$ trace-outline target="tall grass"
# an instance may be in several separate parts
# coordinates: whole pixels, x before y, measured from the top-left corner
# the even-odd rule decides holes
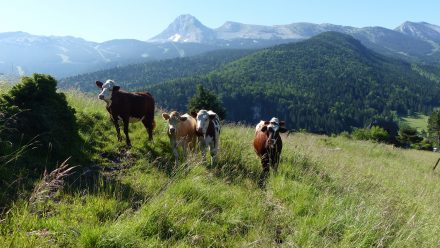
[[[268,247],[275,246],[300,247],[435,247],[440,245],[439,189],[436,185],[440,175],[431,169],[438,156],[434,153],[399,149],[386,145],[337,137],[330,137],[296,133],[283,137],[284,146],[279,171],[270,175],[264,188],[259,187],[260,162],[252,149],[253,128],[240,125],[226,125],[222,130],[218,163],[216,167],[203,162],[198,151],[176,165],[169,146],[165,123],[158,116],[153,142],[147,142],[146,132],[142,124],[129,124],[133,147],[129,150],[116,140],[116,134],[102,103],[76,92],[68,93],[69,101],[76,109],[86,152],[92,156],[91,164],[99,173],[93,183],[78,174],[72,176],[78,180],[59,193],[58,200],[49,203],[43,217],[33,212],[26,200],[16,201],[13,207],[2,217],[0,231],[0,244],[11,247],[152,247],[168,246],[189,247]]]

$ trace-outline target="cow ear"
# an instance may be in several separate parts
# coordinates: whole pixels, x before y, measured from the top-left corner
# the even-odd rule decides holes
[[[280,127],[279,130],[280,133],[284,133],[288,131],[286,128],[282,127]]]
[[[166,120],[168,120],[170,117],[168,113],[162,113],[162,117]]]
[[[210,114],[209,117],[211,120],[216,119],[214,118],[218,115],[214,114]]]
[[[187,117],[182,117],[182,115],[179,119],[181,120],[179,121],[186,121],[187,119]]]
[[[189,114],[194,118],[198,117],[197,116],[197,113],[193,111]]]
[[[113,89],[113,91],[118,91],[120,88],[120,86],[114,86]]]
[[[264,121],[264,125],[269,125],[270,123],[270,121]]]
[[[262,132],[266,132],[267,130],[267,126],[263,126],[261,129]]]
[[[284,127],[285,125],[285,121],[280,121],[279,124],[280,127]]]
[[[95,82],[98,88],[102,88],[103,84],[102,82],[97,80],[96,82]]]

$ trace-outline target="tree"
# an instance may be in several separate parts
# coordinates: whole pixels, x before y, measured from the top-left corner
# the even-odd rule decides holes
[[[198,84],[195,95],[191,97],[188,103],[188,108],[190,112],[196,112],[200,110],[201,109],[211,110],[215,112],[221,119],[225,119],[226,113],[225,109],[222,104],[222,103],[216,95],[209,91],[205,90],[203,86]]]
[[[428,132],[430,139],[438,145],[440,144],[440,110],[435,110],[431,115],[428,120]]]
[[[411,127],[407,125],[403,125],[400,129],[399,132],[399,136],[398,134],[397,139],[401,145],[407,148],[417,148],[422,141],[423,141],[423,137],[420,136],[416,128]]]

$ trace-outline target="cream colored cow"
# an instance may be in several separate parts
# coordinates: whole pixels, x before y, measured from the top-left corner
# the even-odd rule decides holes
[[[167,113],[163,113],[162,116],[168,123],[168,134],[175,158],[177,163],[178,159],[178,145],[182,146],[185,158],[187,153],[188,148],[194,150],[197,138],[196,131],[196,120],[191,116],[187,114],[181,115],[178,112],[174,111],[169,114]]]

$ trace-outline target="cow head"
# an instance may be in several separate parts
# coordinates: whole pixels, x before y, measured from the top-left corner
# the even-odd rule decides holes
[[[264,124],[265,124],[261,129],[261,131],[266,133],[268,137],[267,143],[267,147],[274,148],[276,143],[279,138],[280,140],[280,133],[284,133],[288,130],[283,126],[285,126],[285,122],[283,121],[279,121],[278,118],[273,117],[270,121],[265,121]]]
[[[196,127],[196,131],[198,135],[206,135],[210,120],[214,120],[216,118],[217,114],[212,111],[202,110],[200,110],[197,114],[194,112],[191,113],[192,116],[195,116],[196,122],[197,122]]]
[[[174,111],[169,114],[167,113],[162,113],[162,117],[168,122],[168,134],[173,136],[174,135],[176,134],[176,130],[179,123],[179,122],[186,121],[187,119],[187,117],[183,116],[181,116],[178,112]]]
[[[98,97],[101,100],[107,101],[105,102],[109,103],[111,102],[112,94],[113,91],[117,91],[121,88],[118,86],[116,86],[113,80],[108,80],[104,83],[100,82],[101,81],[96,81],[96,83],[97,87],[101,89],[101,91]]]

